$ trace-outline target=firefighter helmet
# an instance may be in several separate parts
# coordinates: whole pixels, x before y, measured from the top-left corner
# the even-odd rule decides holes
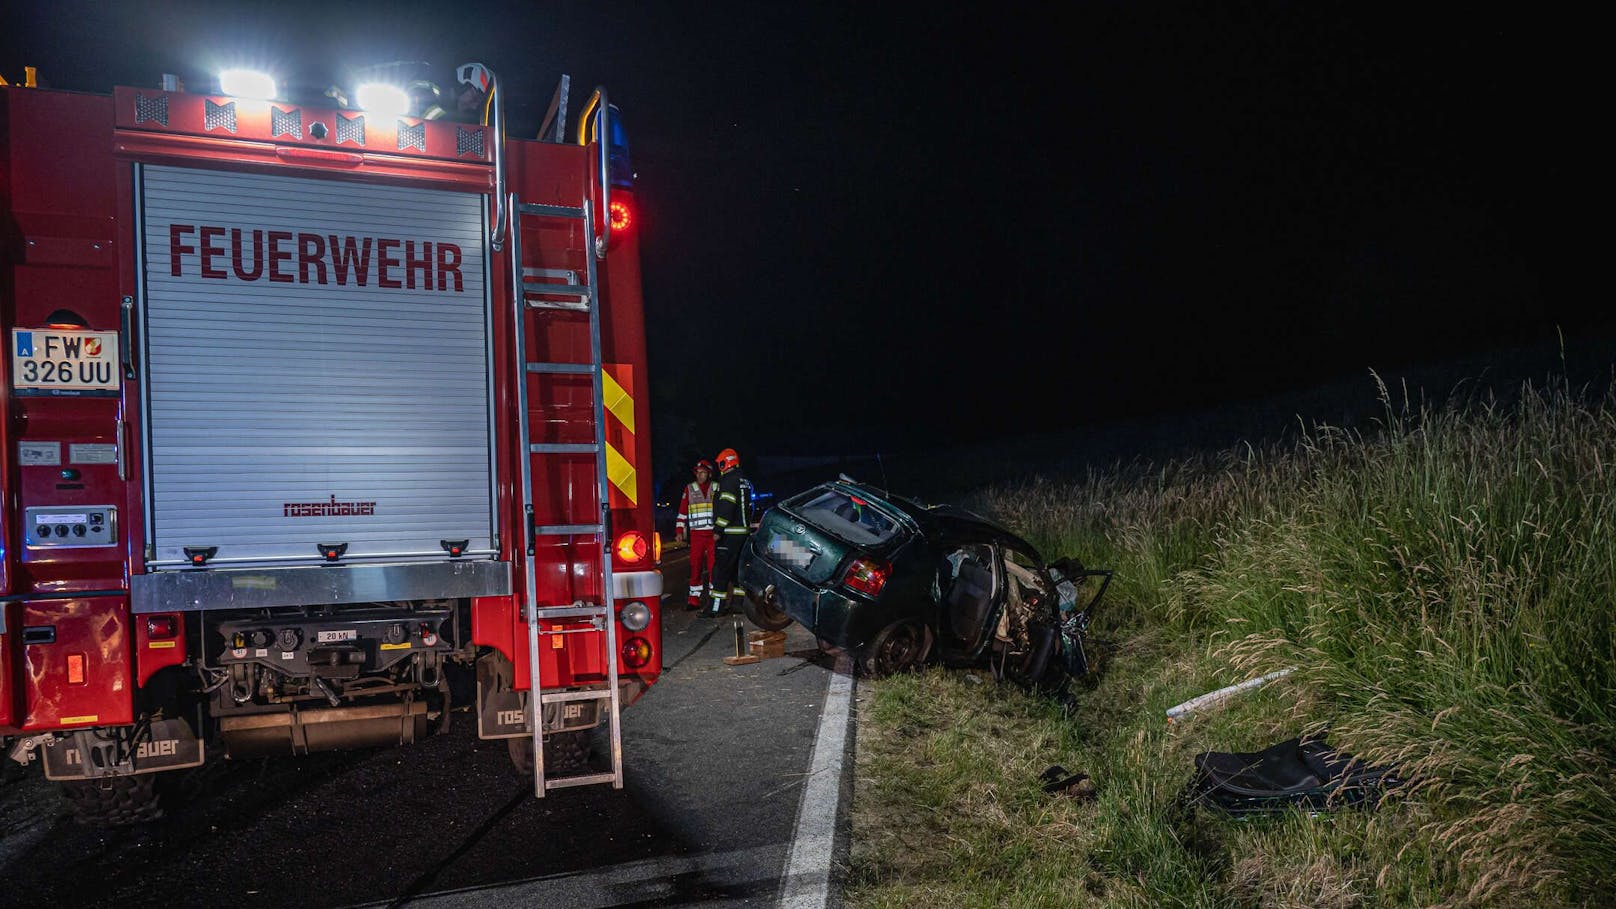
[[[714,464],[711,460],[702,458],[694,465],[693,470],[705,470],[711,473],[715,472]]]
[[[740,462],[738,455],[733,448],[725,448],[717,456],[716,461],[721,471],[727,471],[738,467]]]
[[[465,63],[456,68],[457,82],[462,85],[473,85],[481,92],[488,93],[492,77],[487,67],[480,63]]]

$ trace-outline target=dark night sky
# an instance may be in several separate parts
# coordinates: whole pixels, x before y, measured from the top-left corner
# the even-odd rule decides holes
[[[672,443],[689,425],[703,450],[731,443],[746,453],[927,448],[1209,404],[1553,336],[1556,325],[1579,337],[1616,328],[1608,290],[1585,279],[1601,261],[1580,208],[1593,205],[1592,134],[1610,105],[1597,97],[1589,23],[1540,14],[1422,13],[1352,4],[1223,4],[1074,6],[987,4],[973,10],[863,4],[219,4],[9,3],[0,44],[0,72],[13,79],[32,62],[54,86],[105,92],[114,83],[151,84],[165,70],[200,78],[230,55],[339,79],[341,64],[430,59],[445,83],[453,63],[483,58],[512,85],[514,127],[530,131],[561,71],[583,86],[606,83],[629,125],[637,169],[657,428]]]

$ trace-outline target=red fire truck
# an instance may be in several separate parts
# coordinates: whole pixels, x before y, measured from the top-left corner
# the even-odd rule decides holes
[[[502,88],[480,64],[459,69],[488,93],[482,116],[466,124],[346,107],[189,92],[167,76],[162,88],[118,87],[109,97],[14,86],[0,88],[0,324],[6,347],[0,405],[0,726],[14,760],[41,763],[87,819],[119,823],[156,816],[161,772],[199,765],[211,754],[237,757],[406,744],[445,729],[454,707],[471,707],[481,738],[504,739],[539,796],[559,786],[623,782],[620,710],[645,692],[661,673],[659,541],[653,531],[643,309],[627,145],[604,91],[598,89],[570,128],[561,87],[538,140],[507,139]],[[592,763],[587,753],[596,726],[605,743]]]

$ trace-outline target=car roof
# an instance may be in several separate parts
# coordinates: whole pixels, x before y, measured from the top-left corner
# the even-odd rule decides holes
[[[924,505],[865,483],[858,482],[844,476],[840,479],[822,484],[823,488],[838,488],[855,491],[903,513],[916,522],[924,530],[939,530],[946,533],[993,538],[1004,544],[1032,555],[1042,563],[1043,559],[1038,550],[1024,539],[988,518],[962,507],[949,504]]]

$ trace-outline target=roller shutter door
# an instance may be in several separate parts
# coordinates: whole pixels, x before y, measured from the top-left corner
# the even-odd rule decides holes
[[[493,553],[489,324],[484,209],[481,195],[326,180],[146,165],[140,179],[143,268],[143,321],[148,513],[153,569],[187,565],[186,548],[218,547],[210,565],[317,563],[321,544],[347,544],[343,561],[444,559],[443,540],[466,540],[473,556]]]

